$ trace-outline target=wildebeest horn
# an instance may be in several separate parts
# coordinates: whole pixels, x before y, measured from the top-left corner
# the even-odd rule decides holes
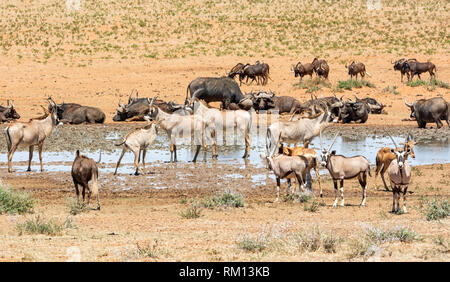
[[[147,98],[147,99],[149,103],[149,107],[150,109],[153,105],[158,96],[153,97],[150,101],[150,98]]]
[[[335,135],[335,136],[332,142],[327,151],[328,153],[330,151],[336,140],[339,134],[339,130]]]
[[[397,150],[398,150],[398,147],[392,136],[388,133],[387,134],[390,138],[394,144]]]
[[[405,99],[405,105],[409,106],[407,107],[412,107],[413,106],[412,102],[411,104],[408,104],[406,98]]]

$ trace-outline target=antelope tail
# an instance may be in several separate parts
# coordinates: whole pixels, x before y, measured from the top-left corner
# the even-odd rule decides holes
[[[121,145],[125,144],[126,140],[124,140],[122,143],[119,143],[119,144],[114,144],[115,146],[121,146]],[[100,153],[101,154],[101,153]],[[100,156],[101,156],[101,155]]]
[[[99,158],[97,162],[98,163],[102,162],[101,161],[101,157],[102,155],[101,149],[100,151]]]
[[[367,170],[370,177],[372,177],[370,167],[370,165]]]
[[[6,138],[8,150],[8,154],[11,150],[12,144],[11,137],[9,132],[9,128],[6,128],[5,133],[6,131]]]
[[[100,210],[99,194],[98,177],[98,168],[95,166],[94,166],[90,169],[92,169],[92,181],[91,190],[92,196],[96,197],[97,201],[97,209]]]

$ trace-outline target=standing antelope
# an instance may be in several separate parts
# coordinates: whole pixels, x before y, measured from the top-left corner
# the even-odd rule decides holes
[[[131,151],[135,154],[134,163],[136,168],[135,175],[139,175],[139,171],[144,174],[143,170],[139,166],[141,150],[142,152],[142,164],[145,169],[145,161],[146,151],[147,147],[153,143],[157,135],[157,129],[155,123],[151,123],[142,128],[140,128],[129,133],[128,133],[120,144],[114,144],[117,146],[123,145],[123,149],[119,159],[117,163],[114,175],[116,175],[117,170],[124,155],[127,150]]]
[[[283,154],[273,155],[277,152],[270,152],[268,142],[269,144],[271,139],[267,138],[266,143],[266,155],[261,155],[261,158],[267,162],[267,168],[272,171],[273,171],[276,177],[277,187],[276,199],[275,202],[279,202],[280,186],[280,180],[286,178],[288,183],[288,193],[291,193],[291,178],[296,178],[299,186],[299,194],[300,190],[304,190],[304,181],[307,172],[310,168],[308,159],[303,156],[288,156]]]
[[[171,162],[177,162],[176,142],[177,138],[190,137],[193,132],[194,136],[194,143],[197,147],[193,162],[196,162],[197,157],[201,147],[204,143],[204,133],[203,131],[204,127],[202,118],[198,115],[181,116],[176,114],[169,114],[164,112],[156,105],[153,104],[157,97],[154,97],[151,101],[148,97],[149,107],[149,113],[145,118],[148,120],[156,120],[159,127],[166,131],[167,134],[170,141]]]
[[[251,115],[248,111],[242,110],[232,110],[220,111],[220,110],[207,107],[204,102],[195,98],[196,92],[193,96],[194,100],[194,115],[200,116],[203,120],[204,128],[204,136],[207,138],[211,137],[212,145],[212,154],[213,158],[217,158],[218,154],[217,143],[217,131],[226,130],[224,131],[230,130],[234,131],[234,127],[238,129],[236,131],[244,133],[245,145],[245,152],[243,158],[248,158],[250,151],[250,137]],[[205,142],[203,146],[207,146]]]
[[[409,148],[405,151],[401,148],[399,148],[391,136],[390,134],[389,136],[393,142],[396,149],[391,149],[391,153],[395,154],[395,158],[390,164],[387,170],[390,180],[391,187],[393,194],[393,201],[392,212],[399,212],[400,210],[399,204],[400,198],[400,193],[403,193],[403,212],[407,213],[406,202],[406,195],[408,187],[411,177],[411,169],[407,161],[407,156],[412,152]],[[394,205],[397,201],[397,206]],[[404,187],[402,192],[402,186]]]
[[[365,206],[366,199],[367,179],[367,172],[371,177],[370,170],[370,163],[365,157],[361,156],[347,157],[340,155],[336,155],[336,151],[329,152],[335,142],[339,132],[337,132],[331,144],[327,150],[323,148],[322,136],[320,132],[321,148],[322,152],[321,156],[322,160],[322,165],[328,169],[333,180],[335,193],[335,200],[332,207],[336,207],[338,200],[338,186],[337,181],[340,180],[341,204],[339,205],[344,206],[344,186],[343,188],[344,179],[351,179],[357,177],[363,190],[363,194],[361,206]]]
[[[48,137],[59,122],[57,115],[56,106],[53,102],[49,100],[51,107],[50,113],[44,107],[45,115],[39,118],[32,119],[28,122],[16,122],[10,125],[6,128],[5,133],[8,150],[8,172],[12,173],[12,157],[18,146],[21,145],[29,147],[29,158],[27,171],[31,171],[31,162],[33,155],[33,148],[36,144],[38,146],[41,171],[43,171],[42,154],[43,144],[46,138]]]
[[[314,169],[318,180],[318,184],[320,189],[320,197],[323,197],[321,184],[320,180],[319,167],[319,159],[317,154],[315,150],[311,148],[298,147],[292,148],[287,147],[283,147],[282,152],[284,155],[291,156],[304,156],[308,161],[308,168],[309,166],[308,173],[310,177],[310,171],[313,167]],[[307,178],[306,181],[307,183]]]
[[[83,189],[82,191],[83,205],[85,200],[85,191],[88,190],[88,199],[87,204],[89,205],[91,194],[97,198],[97,207],[94,209],[100,210],[99,196],[98,177],[98,170],[97,163],[92,159],[85,156],[81,155],[79,150],[77,150],[75,159],[72,166],[72,176],[75,187],[77,197],[77,201],[79,204],[79,192],[78,185],[82,185]],[[88,182],[92,180],[91,188],[89,188]],[[99,162],[100,162],[101,155],[100,153]]]
[[[320,134],[318,133],[330,124],[328,123],[333,120],[332,116],[327,107],[323,107],[321,112],[311,117],[301,119],[294,121],[278,122],[271,124],[267,130],[270,140],[271,145],[270,152],[275,151],[283,141],[284,142],[290,144],[303,143],[304,148],[307,148],[309,143],[316,136]]]
[[[375,183],[377,175],[380,173],[384,186],[386,191],[390,191],[385,181],[384,174],[388,168],[390,164],[396,157],[395,153],[391,153],[391,148],[383,147],[378,152],[376,158],[376,162]],[[413,149],[416,142],[415,143],[412,136],[409,132],[405,142],[399,143],[404,145],[403,150],[411,152],[405,156],[407,160],[409,154],[413,158],[415,158],[415,154]]]

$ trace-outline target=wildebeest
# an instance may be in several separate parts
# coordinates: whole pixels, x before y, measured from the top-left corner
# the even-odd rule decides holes
[[[350,75],[350,79],[352,79],[354,75],[355,76],[357,81],[357,77],[359,73],[362,79],[365,77],[366,72],[365,65],[361,62],[356,63],[353,61],[349,66],[345,65],[345,66],[348,70],[348,74]]]
[[[92,159],[85,156],[81,155],[79,150],[77,149],[75,159],[72,166],[72,176],[75,187],[78,205],[79,203],[79,192],[78,185],[82,185],[82,191],[83,205],[85,200],[85,191],[88,190],[88,196],[87,205],[89,205],[91,195],[97,198],[97,207],[94,209],[100,210],[99,196],[98,175],[98,170],[97,163]],[[92,180],[91,189],[88,183]]]
[[[249,77],[251,80],[250,84],[254,81],[256,80],[257,84],[266,85],[268,81],[270,69],[268,64],[266,63],[260,63],[258,60],[254,65],[246,64],[240,72],[239,75],[240,85],[244,79],[245,78],[246,78],[246,82],[247,84]]]
[[[377,153],[376,160],[376,164],[375,181],[378,174],[380,174],[386,191],[390,191],[385,181],[384,176],[385,171],[387,170],[390,164],[396,157],[395,153],[391,153],[391,148],[383,147]],[[412,158],[415,158],[414,147],[415,143],[412,136],[409,132],[406,139],[403,144],[404,146],[403,151],[409,151],[409,154],[404,157],[407,159],[408,155],[411,155]]]
[[[303,76],[308,75],[312,78],[312,76],[314,72],[314,67],[312,63],[309,63],[303,64],[299,61],[295,67],[293,69],[295,77],[301,76],[300,77],[300,81],[302,81]]]
[[[405,97],[405,105],[409,107],[411,111],[410,117],[416,119],[419,128],[426,128],[426,123],[433,122],[437,123],[437,128],[441,128],[444,124],[440,120],[445,120],[450,128],[449,120],[450,112],[450,106],[448,102],[440,97],[436,97],[428,99],[421,99],[410,104],[409,104]]]
[[[114,145],[119,146],[123,145],[123,149],[118,161],[116,167],[114,174],[115,175],[122,159],[126,151],[129,150],[133,152],[135,156],[134,163],[136,168],[135,175],[139,175],[139,172],[144,173],[139,165],[140,159],[140,154],[142,150],[142,164],[145,169],[145,161],[146,151],[147,147],[153,143],[157,135],[156,123],[151,123],[142,128],[137,129],[127,134],[121,143]]]
[[[68,103],[56,104],[51,97],[47,98],[55,105],[59,120],[63,123],[73,124],[90,123],[103,123],[106,117],[103,111],[98,108],[86,106],[83,106],[79,104],[73,103]],[[50,104],[49,109],[53,106]]]
[[[356,102],[362,102],[366,104],[369,108],[370,109],[369,113],[374,114],[381,114],[383,110],[386,106],[384,104],[380,103],[373,98],[368,97],[361,99],[354,95],[356,100]]]
[[[29,158],[27,171],[31,171],[31,162],[33,154],[33,149],[36,144],[38,146],[41,171],[43,171],[42,155],[43,143],[47,137],[51,134],[52,130],[58,125],[59,121],[56,111],[56,105],[51,101],[48,102],[52,105],[50,112],[43,108],[45,112],[43,116],[35,119],[32,119],[28,122],[15,122],[9,125],[5,130],[5,134],[8,151],[8,172],[12,173],[12,158],[15,151],[20,144],[29,148]]]
[[[312,63],[315,74],[320,77],[325,77],[323,78],[328,79],[329,71],[329,67],[326,61],[327,60],[319,60],[316,57],[312,62]]]
[[[113,121],[126,121],[127,119],[131,119],[137,121],[145,121],[144,117],[148,114],[149,108],[149,98],[138,98],[137,92],[135,97],[129,96],[128,104],[121,104],[119,99],[118,107],[116,114],[113,118]],[[167,113],[175,113],[179,115],[189,115],[192,113],[183,105],[174,103],[173,101],[166,102],[162,100],[158,99],[154,101],[154,104]]]
[[[413,61],[418,61],[415,59],[409,59],[407,60],[403,58],[393,62],[392,61],[390,62],[394,65],[393,67],[395,71],[400,71],[401,75],[401,82],[403,82],[403,76],[406,74],[408,82],[410,79],[410,75],[409,70],[406,69],[405,64],[406,62]]]
[[[430,80],[435,77],[436,66],[433,63],[429,62],[421,62],[410,60],[411,61],[407,61],[402,64],[402,70],[405,72],[409,72],[410,76],[409,80],[413,79],[416,74],[420,80],[421,79],[419,75],[425,72],[429,72],[430,76]]]
[[[406,204],[406,195],[408,186],[410,182],[411,176],[411,169],[407,161],[407,156],[410,152],[409,150],[405,151],[401,148],[398,147],[392,137],[389,135],[394,144],[396,149],[391,149],[391,153],[395,154],[395,158],[390,164],[387,171],[390,179],[391,187],[393,194],[393,203],[392,212],[400,212],[399,203],[400,197],[400,193],[403,193],[403,212],[407,213]],[[397,201],[397,206],[394,205]]]
[[[0,122],[7,122],[11,121],[15,119],[20,119],[20,115],[17,112],[14,105],[14,101],[10,102],[10,100],[7,100],[7,106],[5,107],[0,105]]]
[[[235,76],[240,74],[242,73],[244,68],[245,66],[247,66],[242,63],[239,63],[231,69],[228,74],[228,77],[232,78],[233,80]]]
[[[208,103],[213,102],[222,102],[222,109],[228,109],[231,102],[237,104],[243,99],[243,95],[240,89],[238,84],[232,79],[228,77],[199,77],[192,81],[188,86],[186,92],[186,96],[185,105],[192,105],[194,92],[196,94],[196,98],[203,100]]]
[[[333,204],[333,208],[337,205],[338,199],[338,179],[340,182],[341,202],[340,206],[344,206],[344,180],[358,177],[359,183],[363,190],[361,206],[365,206],[367,183],[367,173],[370,177],[370,162],[363,156],[346,157],[341,155],[336,155],[336,151],[330,151],[339,133],[338,131],[328,149],[324,148],[321,134],[320,132],[322,166],[327,168],[333,180],[335,195],[335,200]]]
[[[332,119],[338,121],[336,120],[340,117],[341,109],[344,105],[342,100],[343,96],[340,97],[342,98],[336,98],[338,97],[334,94],[333,96],[317,98],[316,96],[311,94],[311,99],[307,101],[302,104],[304,108],[309,108],[314,111],[312,112],[316,114],[315,107],[315,106],[321,109],[325,107],[326,107],[331,114],[332,115]]]

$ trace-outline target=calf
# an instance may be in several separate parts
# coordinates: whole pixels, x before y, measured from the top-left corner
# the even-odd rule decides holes
[[[72,176],[75,187],[77,197],[77,201],[79,204],[79,192],[78,185],[81,185],[83,188],[82,193],[83,201],[83,205],[85,200],[85,191],[88,190],[88,197],[87,204],[89,205],[91,194],[97,198],[97,207],[94,209],[100,210],[99,196],[98,177],[98,170],[97,163],[92,159],[85,156],[80,155],[80,151],[77,150],[74,162],[72,168]],[[90,190],[88,182],[92,180],[92,185]]]
[[[127,134],[122,143],[114,145],[119,146],[123,145],[123,149],[119,159],[117,163],[114,175],[117,175],[117,170],[124,155],[127,150],[131,151],[135,154],[134,163],[136,168],[135,175],[139,175],[139,171],[144,174],[143,170],[139,166],[140,158],[140,154],[142,150],[142,164],[145,169],[145,161],[146,151],[147,147],[153,143],[157,135],[157,130],[155,122],[145,126]]]

